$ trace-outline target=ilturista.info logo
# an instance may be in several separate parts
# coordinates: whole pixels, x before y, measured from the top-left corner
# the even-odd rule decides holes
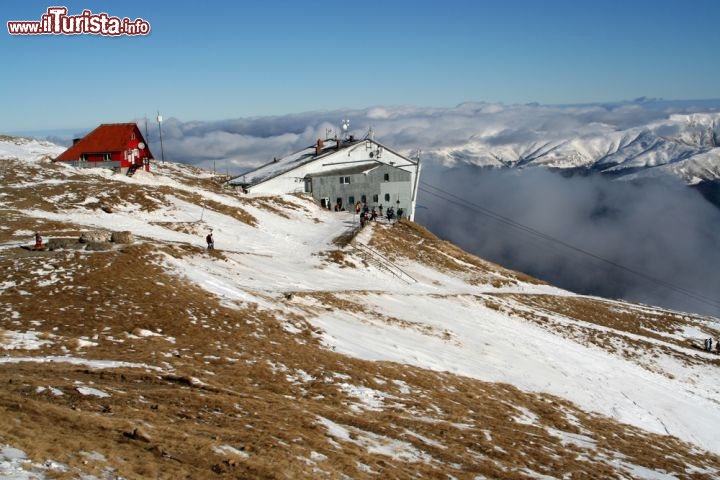
[[[110,36],[131,35],[147,35],[151,28],[149,23],[141,18],[133,19],[110,16],[106,13],[93,14],[88,8],[77,15],[68,15],[68,8],[56,6],[48,8],[39,21],[7,21],[8,34],[15,35],[69,35],[86,34]]]

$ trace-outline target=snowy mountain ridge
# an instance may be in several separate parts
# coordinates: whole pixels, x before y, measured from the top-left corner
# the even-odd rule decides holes
[[[505,141],[504,136],[512,137],[515,133],[509,125],[507,129],[496,129],[474,136],[464,144],[430,150],[429,155],[446,163],[463,162],[485,167],[506,168],[519,168],[533,166],[540,166],[558,169],[575,169],[599,172],[625,178],[641,178],[656,175],[661,171],[680,177],[688,184],[693,185],[705,181],[720,180],[720,114],[697,113],[693,114],[673,114],[666,119],[653,122],[646,125],[622,129],[607,124],[591,123],[572,129],[536,130],[530,138],[524,137],[517,141]]]
[[[715,380],[720,357],[702,350],[703,338],[720,338],[718,319],[618,301],[577,295],[474,257],[411,222],[374,222],[359,231],[352,213],[325,211],[305,196],[262,197],[226,190],[207,171],[171,162],[153,164],[153,172],[128,177],[97,169],[78,170],[46,160],[62,147],[4,138],[0,142],[0,212],[0,263],[6,273],[0,283],[0,383],[7,385],[0,393],[0,474],[22,478],[65,476],[81,478],[509,478],[565,478],[574,475],[609,478],[709,478],[720,474],[719,412],[720,388]],[[85,231],[109,238],[111,232],[130,232],[131,241],[76,241]],[[35,231],[42,232],[48,251],[27,250]],[[206,251],[204,237],[212,230],[217,250]],[[402,279],[388,272],[390,266],[408,274]]]

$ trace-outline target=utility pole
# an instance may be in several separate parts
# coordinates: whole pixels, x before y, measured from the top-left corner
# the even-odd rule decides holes
[[[414,221],[414,217],[417,199],[417,194],[419,182],[420,172],[421,169],[420,166],[421,150],[418,148],[416,158],[416,167],[414,183],[411,198],[411,210],[409,216],[408,215],[409,220]]]
[[[161,148],[161,155],[162,163],[164,163],[164,152],[163,148],[162,131],[162,117],[160,113],[158,109],[157,120],[159,128],[159,132]]]

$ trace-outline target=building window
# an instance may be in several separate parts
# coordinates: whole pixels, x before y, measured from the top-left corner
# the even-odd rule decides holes
[[[385,201],[390,201],[390,195],[391,194],[387,193],[385,195]]]
[[[374,194],[373,197],[373,203],[377,203],[379,199],[378,195],[376,194]]]
[[[366,195],[362,195],[361,198],[361,203],[365,204],[366,203],[367,203]]]
[[[341,176],[340,179],[340,184],[350,184],[350,177],[348,176]]]
[[[355,197],[353,196],[349,196],[348,199],[348,204],[350,205],[354,205],[355,201]]]
[[[384,176],[384,181],[389,181],[390,179],[389,173],[385,173]]]
[[[131,134],[131,140],[135,140],[136,136],[135,138],[135,134],[133,131]]]
[[[103,155],[104,161],[109,162],[111,159],[111,155],[110,153],[106,153]]]

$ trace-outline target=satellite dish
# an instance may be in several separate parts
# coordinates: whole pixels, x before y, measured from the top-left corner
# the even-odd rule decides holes
[[[140,149],[144,149],[145,148],[145,144],[143,142],[139,142],[138,144],[138,148]]]

